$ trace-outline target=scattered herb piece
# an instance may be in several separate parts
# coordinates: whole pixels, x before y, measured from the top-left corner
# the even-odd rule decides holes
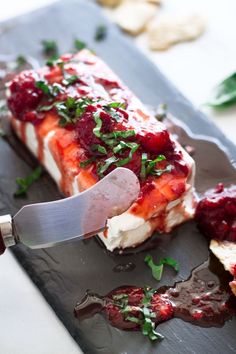
[[[64,67],[65,62],[59,58],[55,57],[52,57],[48,59],[46,63],[47,66],[52,67],[58,65],[62,70]]]
[[[215,108],[223,108],[231,105],[235,103],[236,103],[236,73],[233,73],[233,74],[229,76],[217,85],[213,90],[210,98],[206,105],[208,105]]]
[[[79,78],[77,75],[69,75],[68,73],[64,72],[64,78],[62,82],[65,86],[68,86],[73,84],[77,82],[78,82]]]
[[[105,147],[101,145],[97,144],[95,144],[91,146],[92,151],[97,151],[102,154],[107,154],[107,151]]]
[[[58,50],[58,46],[55,40],[42,40],[41,43],[43,47],[43,51],[45,55],[50,56],[54,56],[54,57],[58,56],[59,51]]]
[[[17,56],[16,61],[17,68],[19,68],[26,64],[27,63],[27,59],[22,55],[18,55],[20,56]]]
[[[114,156],[109,157],[111,158],[106,159],[104,164],[102,163],[100,163],[98,164],[97,173],[100,178],[104,177],[103,176],[105,171],[113,164],[119,160]]]
[[[109,108],[118,108],[125,109],[126,107],[125,103],[117,102],[112,102],[108,104],[104,107]]]
[[[42,167],[40,166],[38,166],[29,176],[23,179],[24,178],[17,178],[16,181],[18,188],[16,192],[14,193],[14,197],[22,197],[26,196],[28,190],[31,185],[41,177],[42,173]]]
[[[158,281],[160,281],[162,277],[164,265],[168,265],[174,268],[177,273],[179,270],[179,264],[177,261],[170,257],[164,258],[161,259],[158,264],[155,264],[151,255],[147,255],[144,260],[147,265],[151,268],[153,277]]]
[[[83,168],[87,167],[88,165],[95,161],[95,157],[93,157],[88,159],[84,161],[81,161],[80,163],[80,167]]]
[[[107,27],[104,25],[103,24],[99,25],[96,29],[95,35],[95,39],[96,41],[100,41],[104,40],[107,36],[108,30],[107,32]]]
[[[95,129],[94,127],[93,132],[95,136],[100,138],[101,137],[101,133],[102,121],[100,117],[100,112],[98,111],[93,114],[94,120],[96,124]]]
[[[159,121],[161,122],[166,118],[167,114],[167,105],[165,104],[160,104],[157,109],[156,113],[155,114],[155,118]]]
[[[139,148],[139,144],[135,143],[125,143],[123,142],[127,148],[130,148],[130,151],[128,157],[125,158],[120,160],[116,163],[116,166],[119,167],[123,166],[129,163],[132,159],[133,155],[137,150]]]
[[[87,47],[86,43],[82,41],[79,39],[75,39],[74,41],[74,45],[75,49],[79,51]]]
[[[40,80],[35,82],[35,86],[43,91],[43,93],[49,96],[51,95],[51,92],[49,84],[45,81],[44,80]]]
[[[140,176],[143,181],[148,175],[150,175],[161,176],[162,174],[167,172],[171,172],[172,168],[172,166],[171,165],[167,165],[166,168],[159,169],[155,167],[158,163],[159,162],[166,160],[166,157],[163,155],[158,155],[156,159],[152,160],[148,160],[146,152],[142,154],[141,163],[141,171]]]

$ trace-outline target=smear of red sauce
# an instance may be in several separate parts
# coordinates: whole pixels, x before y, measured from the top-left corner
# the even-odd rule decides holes
[[[236,297],[233,296],[228,284],[229,280],[226,273],[221,265],[213,255],[211,259],[194,269],[189,279],[186,281],[176,283],[174,287],[161,287],[153,294],[150,303],[150,307],[156,315],[154,320],[156,324],[169,320],[174,317],[193,324],[204,327],[218,327],[223,326],[226,321],[236,315]],[[75,307],[75,315],[80,321],[97,313],[104,314],[112,326],[125,330],[139,330],[141,325],[126,320],[125,316],[120,307],[114,299],[114,295],[123,294],[128,295],[128,305],[142,307],[142,301],[144,297],[144,292],[143,288],[132,286],[124,286],[111,291],[107,296],[100,296],[96,294],[88,292],[84,298]],[[128,313],[130,315],[139,318],[139,313],[135,309]]]

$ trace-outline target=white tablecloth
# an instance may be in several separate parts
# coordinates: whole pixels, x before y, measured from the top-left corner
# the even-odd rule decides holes
[[[204,13],[208,22],[208,28],[206,34],[196,42],[179,45],[164,53],[151,53],[147,48],[147,43],[144,35],[134,40],[139,48],[152,60],[157,63],[160,68],[185,95],[198,106],[205,102],[212,87],[221,79],[236,69],[236,49],[235,42],[236,24],[235,20],[236,6],[236,0],[224,0],[224,2],[212,0],[163,0],[163,11],[188,11],[198,10]],[[0,354],[71,354],[80,353],[80,350],[39,292],[8,250],[0,259]],[[8,0],[0,3],[0,20],[6,19],[47,4],[54,1],[46,0]],[[216,122],[229,138],[236,142],[236,107],[219,113],[213,112],[208,112],[211,118]]]

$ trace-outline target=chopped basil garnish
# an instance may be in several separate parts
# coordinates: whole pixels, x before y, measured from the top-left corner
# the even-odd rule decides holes
[[[108,104],[104,107],[109,108],[118,108],[125,109],[126,107],[125,103],[117,102],[112,102]]]
[[[47,83],[47,82],[43,80],[40,80],[35,82],[35,86],[43,91],[43,93],[49,96],[51,95],[51,92],[50,87]]]
[[[95,129],[94,127],[93,132],[95,136],[100,138],[101,137],[101,133],[102,121],[100,117],[100,112],[98,111],[93,114],[94,120],[96,124]]]
[[[129,130],[125,131],[114,131],[110,133],[106,134],[103,134],[103,139],[115,138],[115,139],[120,137],[125,138],[131,137],[136,135],[135,131],[133,130]]]
[[[107,154],[107,151],[105,147],[101,145],[97,144],[95,144],[91,146],[91,150],[93,151],[97,151],[102,154]]]
[[[95,40],[97,41],[101,41],[105,39],[107,35],[107,27],[104,25],[103,24],[99,25],[96,29],[95,36]]]
[[[29,176],[23,179],[24,178],[17,178],[16,181],[18,188],[16,192],[14,193],[14,197],[19,197],[26,196],[28,190],[31,185],[41,177],[42,171],[42,167],[40,166],[38,166]]]
[[[86,43],[78,39],[75,39],[74,41],[74,45],[75,49],[79,51],[87,47]]]
[[[139,144],[135,143],[125,143],[126,147],[129,148],[130,148],[130,152],[128,156],[128,157],[125,158],[120,160],[116,163],[116,166],[119,167],[123,166],[129,163],[132,159],[133,155],[137,150],[139,148]]]
[[[99,163],[98,166],[97,172],[99,177],[102,178],[105,171],[113,164],[119,160],[114,156],[109,157],[111,158],[106,159],[104,164],[103,163]]]
[[[68,73],[64,72],[64,78],[62,82],[65,86],[68,86],[73,84],[77,82],[78,82],[79,78],[77,75],[69,75]]]
[[[158,281],[160,281],[162,277],[164,265],[168,265],[174,268],[177,273],[179,270],[179,264],[177,261],[170,257],[160,259],[159,263],[157,264],[154,263],[151,255],[147,255],[144,260],[147,265],[151,268],[153,277]]]
[[[58,65],[62,70],[64,67],[65,62],[59,58],[51,57],[53,58],[48,59],[46,63],[46,65],[50,67]]]
[[[58,56],[58,48],[57,44],[55,40],[42,40],[43,51],[45,55],[50,56]]]
[[[22,55],[20,55],[16,58],[16,62],[17,68],[19,68],[26,64],[27,63],[27,59]]]
[[[93,102],[92,100],[88,98],[84,98],[76,99],[72,97],[68,97],[66,101],[58,102],[54,103],[57,110],[58,114],[61,118],[59,122],[60,127],[64,127],[68,124],[74,124],[81,116],[84,112],[87,106]]]
[[[95,157],[93,157],[88,159],[84,161],[81,161],[80,163],[80,167],[83,168],[87,167],[89,165],[93,162],[95,161]]]
[[[121,294],[113,295],[114,304],[122,309],[120,310],[124,317],[125,321],[129,321],[139,325],[143,334],[153,341],[156,340],[160,340],[164,338],[163,336],[155,331],[155,325],[156,313],[152,311],[151,303],[152,297],[156,290],[152,289],[148,287],[144,287],[144,296],[142,302],[140,306],[133,306],[129,305],[129,296],[126,294]],[[134,317],[133,313],[134,311],[138,313],[138,315]]]
[[[148,160],[146,152],[142,154],[141,163],[141,171],[140,176],[142,180],[143,180],[149,175],[161,176],[162,174],[167,172],[171,172],[172,168],[172,166],[171,165],[167,165],[166,168],[160,169],[156,168],[157,163],[166,160],[166,157],[163,155],[158,155],[156,159],[152,160]]]

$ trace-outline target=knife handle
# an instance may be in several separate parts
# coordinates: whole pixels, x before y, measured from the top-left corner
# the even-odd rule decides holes
[[[16,243],[14,238],[13,233],[12,220],[11,215],[2,215],[4,216],[0,216],[0,255],[3,254],[6,248],[11,246],[15,244]]]

